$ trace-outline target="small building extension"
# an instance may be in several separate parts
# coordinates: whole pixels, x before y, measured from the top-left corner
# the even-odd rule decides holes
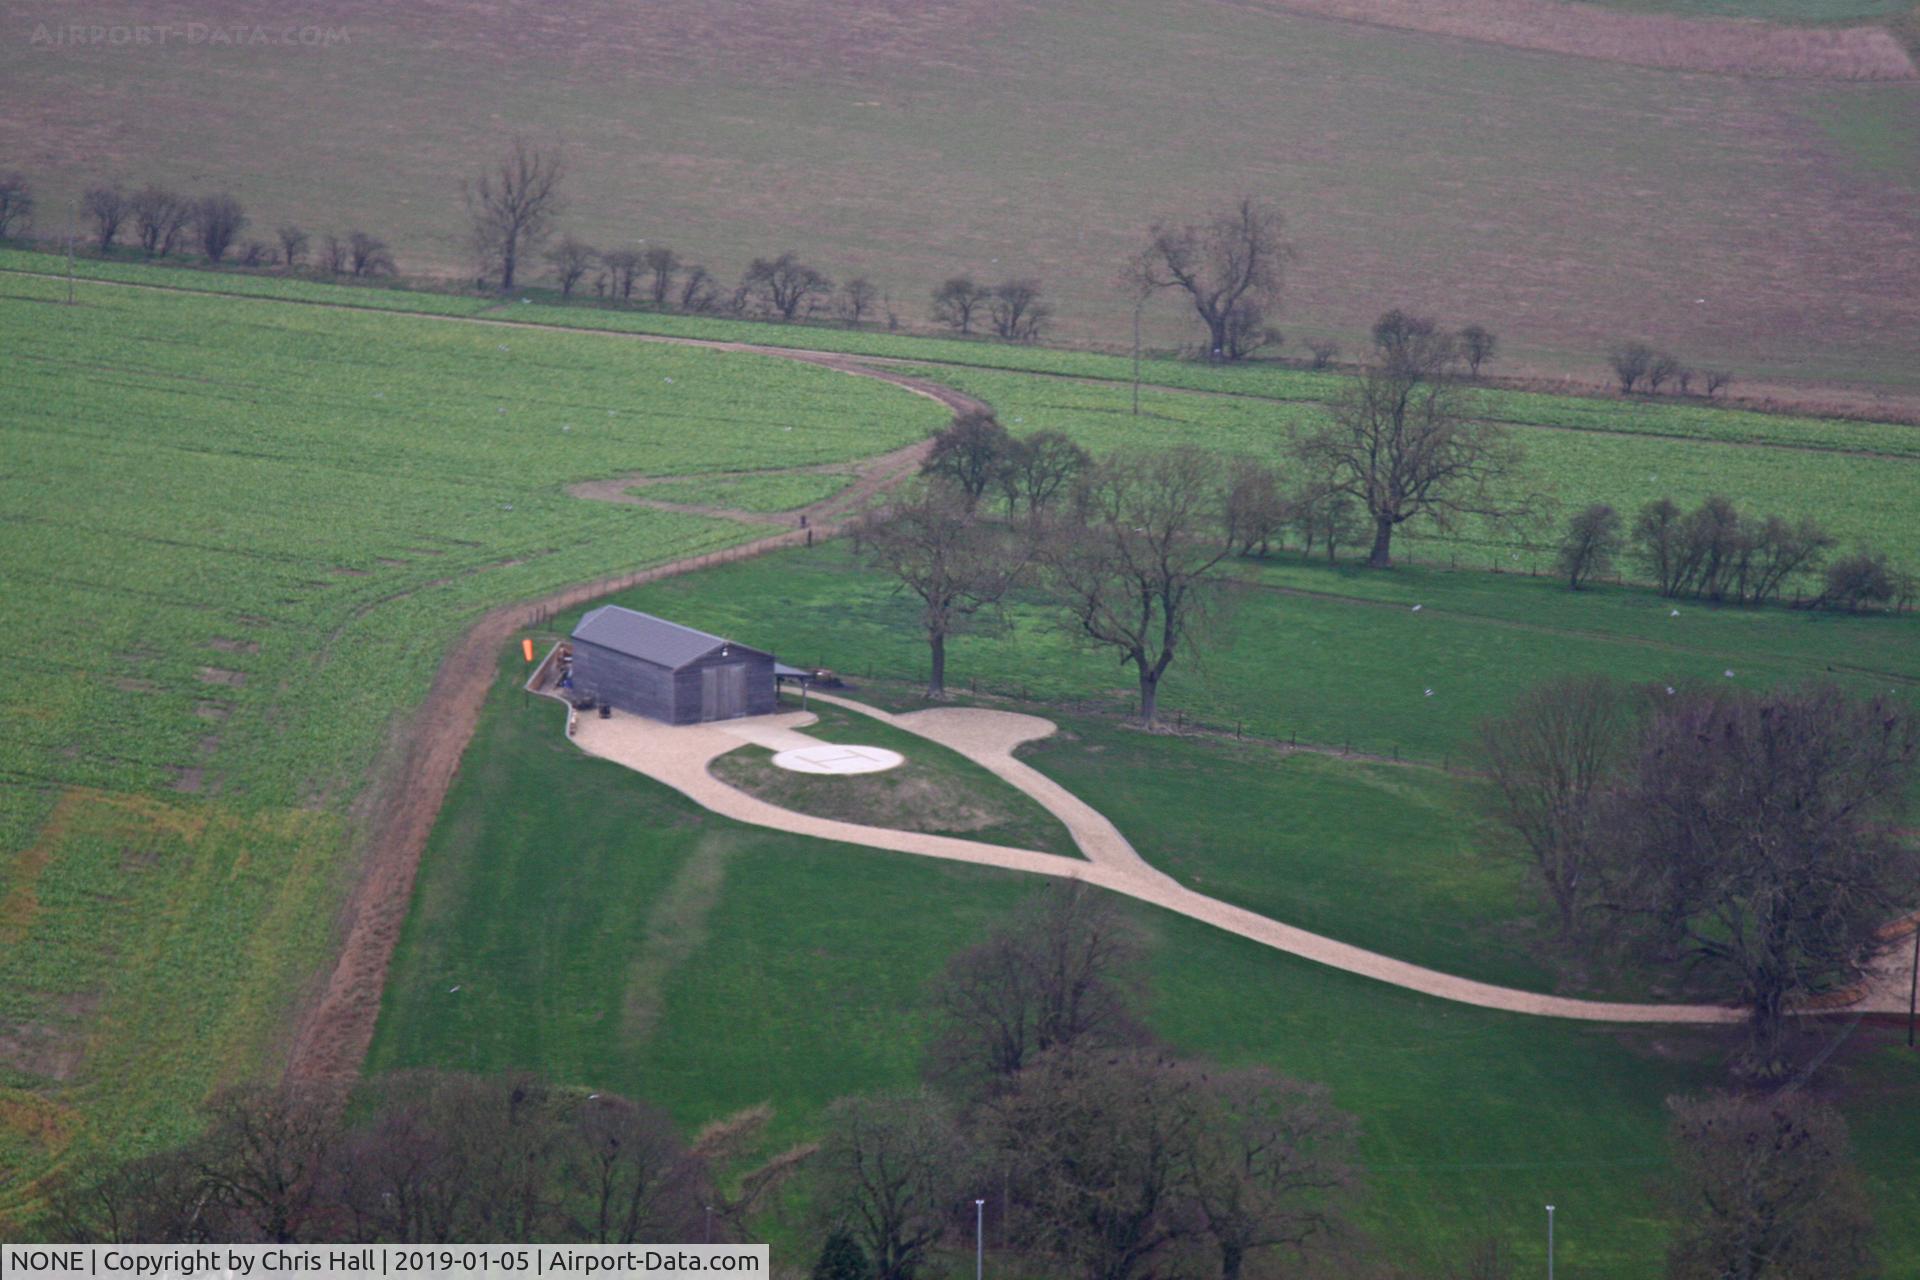
[[[578,693],[604,706],[678,725],[770,714],[777,710],[776,665],[772,654],[642,612],[610,605],[587,612],[572,633],[572,684]]]

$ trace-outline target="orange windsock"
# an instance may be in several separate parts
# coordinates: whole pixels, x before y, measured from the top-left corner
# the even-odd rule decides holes
[[[534,646],[533,641],[529,638],[523,638],[523,652],[526,661],[531,662],[534,658]]]

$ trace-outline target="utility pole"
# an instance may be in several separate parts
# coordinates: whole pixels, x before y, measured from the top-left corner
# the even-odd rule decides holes
[[[1141,320],[1143,308],[1148,296],[1143,290],[1138,297],[1133,309],[1132,398],[1132,415],[1139,417],[1140,407]]]
[[[1920,1010],[1920,917],[1914,920],[1914,953],[1913,972],[1910,991],[1909,1026],[1907,1040],[1908,1048],[1914,1048],[1916,1041],[1915,1032],[1916,1012]]]
[[[75,252],[75,232],[77,220],[78,197],[71,205],[66,247],[67,267],[67,304],[72,305],[75,300],[74,292]]]

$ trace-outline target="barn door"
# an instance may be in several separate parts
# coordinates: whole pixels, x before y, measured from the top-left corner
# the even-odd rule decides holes
[[[740,663],[726,666],[704,668],[701,673],[701,720],[706,721],[738,717],[746,713],[746,667]]]

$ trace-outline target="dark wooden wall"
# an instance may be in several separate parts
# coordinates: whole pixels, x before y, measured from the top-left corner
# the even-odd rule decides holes
[[[671,672],[663,667],[580,640],[574,640],[573,678],[576,689],[583,694],[619,710],[675,723],[674,684]]]
[[[701,722],[702,670],[718,666],[744,666],[746,670],[746,715],[770,714],[778,708],[772,656],[736,649],[723,658],[717,651],[677,672],[576,639],[573,668],[575,688],[582,694],[620,710],[675,724],[691,724]]]

